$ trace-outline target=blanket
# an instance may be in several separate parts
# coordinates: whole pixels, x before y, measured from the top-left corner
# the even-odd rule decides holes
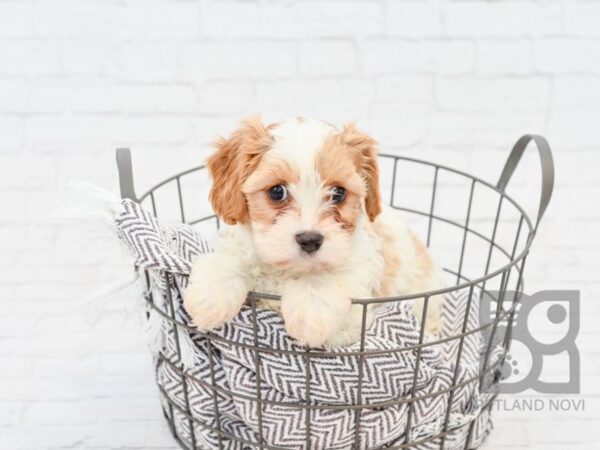
[[[401,445],[408,439],[415,449],[439,449],[441,439],[430,439],[443,431],[447,413],[448,417],[444,449],[477,448],[492,428],[489,409],[485,408],[490,395],[479,390],[479,375],[484,343],[479,327],[478,294],[462,290],[446,293],[442,307],[443,323],[441,338],[459,335],[466,316],[467,332],[461,348],[458,338],[435,344],[425,339],[425,346],[419,346],[419,324],[411,312],[410,301],[385,303],[375,310],[373,323],[367,331],[362,356],[353,353],[360,351],[359,343],[339,349],[339,356],[301,346],[286,333],[281,315],[271,310],[245,306],[236,318],[212,332],[210,339],[194,330],[182,305],[181,293],[186,286],[193,259],[210,250],[210,246],[194,228],[186,225],[164,226],[153,215],[131,200],[122,200],[122,209],[115,217],[116,232],[134,259],[136,268],[149,277],[145,295],[155,306],[149,310],[149,317],[160,322],[161,341],[155,352],[156,377],[166,415],[183,445],[206,449],[220,448],[239,449],[257,448],[260,441],[267,448],[310,448],[315,449],[386,448]],[[499,348],[492,353],[490,365],[501,357]],[[174,326],[166,316],[174,318],[183,325]]]

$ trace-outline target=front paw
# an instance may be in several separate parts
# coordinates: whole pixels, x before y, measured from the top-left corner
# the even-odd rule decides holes
[[[346,347],[356,343],[359,343],[363,334],[363,306],[359,305],[353,305],[350,311],[346,316],[346,319],[339,330],[328,338],[325,344],[326,350],[334,350],[341,347]],[[373,314],[367,309],[364,328],[365,333],[370,327],[373,321]]]
[[[205,263],[200,266],[195,266],[188,286],[183,293],[185,309],[191,317],[193,325],[202,330],[209,330],[220,326],[235,317],[239,312],[246,299],[248,288],[244,278],[232,274],[228,275],[220,274]]]
[[[301,283],[292,282],[283,288],[281,303],[281,310],[287,333],[302,344],[314,347],[326,346],[329,340],[340,330],[351,307],[351,300],[332,289],[314,289]]]
[[[437,337],[442,329],[442,307],[443,297],[438,295],[439,296],[434,296],[429,299],[427,311],[425,319],[425,333],[431,337]],[[423,306],[424,302],[423,299],[417,299],[413,305],[413,312],[420,323],[423,319]]]

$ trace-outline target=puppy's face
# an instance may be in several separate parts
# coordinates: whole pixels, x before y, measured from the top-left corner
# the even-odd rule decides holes
[[[216,212],[228,223],[242,223],[250,226],[257,254],[262,261],[279,269],[302,273],[324,270],[339,264],[349,256],[357,226],[361,220],[374,220],[380,211],[380,201],[375,144],[371,138],[359,132],[352,126],[346,126],[342,131],[322,122],[306,119],[294,119],[265,127],[256,119],[250,119],[228,139],[220,141],[216,152],[207,162],[213,181],[211,201]]]

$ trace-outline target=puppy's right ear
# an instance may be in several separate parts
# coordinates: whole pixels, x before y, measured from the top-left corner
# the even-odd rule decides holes
[[[263,126],[259,117],[253,117],[244,121],[241,127],[232,133],[228,139],[220,138],[215,145],[217,151],[209,157],[206,164],[213,182],[210,194],[210,201],[214,210],[223,221],[229,224],[244,223],[248,220],[248,210],[246,200],[241,191],[241,186],[256,167],[262,154],[270,148],[272,140],[268,133],[267,128]]]
[[[368,135],[358,130],[354,124],[350,123],[345,125],[342,133],[342,138],[347,145],[357,150],[359,155],[358,168],[366,183],[367,187],[367,192],[365,200],[365,207],[368,217],[372,222],[381,213],[382,209],[381,203],[382,203],[379,184],[379,171],[377,159],[377,144],[375,140]]]

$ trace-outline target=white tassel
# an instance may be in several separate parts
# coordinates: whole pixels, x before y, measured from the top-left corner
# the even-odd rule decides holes
[[[86,318],[91,326],[101,323],[101,319],[113,318],[119,320],[124,325],[133,321],[141,334],[141,345],[147,345],[153,354],[157,354],[162,349],[164,342],[165,331],[164,327],[167,323],[160,313],[145,302],[145,284],[137,272],[129,279],[109,284],[84,298],[84,302],[90,304]],[[164,310],[164,298],[157,289],[153,289],[153,300],[157,308]],[[187,361],[191,361],[188,356]]]
[[[179,339],[179,345],[181,356],[181,363],[184,370],[188,370],[192,369],[196,366],[200,365],[201,362],[198,358],[198,354],[195,348],[195,345],[190,336],[187,330],[180,328],[178,333]]]
[[[152,308],[148,324],[147,333],[152,351],[155,353],[161,350],[165,334],[172,330],[173,325],[163,317],[156,311]],[[179,327],[177,328],[178,344],[180,353],[181,363],[184,369],[190,369],[202,363],[198,358],[194,343],[191,338],[187,329]],[[167,300],[163,294],[157,289],[153,289],[153,301],[156,307],[162,311],[170,315],[170,305],[167,305]],[[178,314],[176,314],[177,321],[181,319]]]
[[[110,317],[115,317],[125,322],[143,310],[141,308],[143,296],[143,289],[138,275],[135,272],[134,275],[126,279],[111,283],[86,296],[83,301],[90,304],[86,316],[87,321],[91,324],[99,323],[99,319]]]
[[[150,350],[155,356],[162,349],[164,342],[164,327],[166,323],[163,317],[157,311],[150,307],[148,317],[145,324],[144,333]]]
[[[166,321],[159,312],[147,305],[145,301],[146,287],[136,271],[133,276],[107,285],[89,295],[84,299],[90,306],[86,315],[90,324],[96,324],[106,317],[117,318],[125,323],[135,318],[146,343],[155,355],[164,345]],[[91,243],[97,244],[100,242],[104,245],[114,242],[116,247],[124,248],[119,242],[114,219],[123,209],[121,198],[113,193],[86,182],[70,182],[67,189],[68,206],[55,211],[48,218],[63,223],[73,224],[86,232],[79,234],[80,245],[85,246]],[[195,350],[195,345],[186,330],[180,328],[178,332],[182,366],[189,369],[200,363]],[[158,289],[154,288],[152,291],[155,307],[165,312],[166,300]],[[143,314],[148,310],[148,315]]]
[[[66,225],[73,225],[73,231],[70,235],[71,244],[81,247],[114,245],[115,250],[124,248],[119,242],[114,217],[123,211],[121,199],[115,194],[84,181],[73,181],[68,184],[66,192],[66,206],[51,212],[48,219]],[[86,296],[83,301],[89,305],[86,315],[86,320],[92,325],[98,323],[104,318],[117,318],[124,322],[139,316],[143,310],[143,290],[138,274],[134,272],[128,277],[106,285]]]
[[[164,343],[167,322],[157,309],[166,313],[166,299],[160,290],[152,282],[151,284],[152,300],[154,307],[147,306],[149,314],[144,327],[144,331],[147,342],[152,353],[156,354],[161,350]],[[143,294],[146,295],[148,291]]]
[[[69,206],[64,207],[50,214],[51,218],[79,221],[79,219],[96,219],[103,218],[113,225],[113,217],[122,210],[122,206],[121,199],[115,194],[110,191],[100,188],[90,183],[82,181],[72,181],[67,186],[66,192]]]
[[[80,181],[68,183],[66,194],[66,205],[51,212],[47,217],[49,221],[63,225],[76,226],[77,232],[72,233],[72,242],[80,247],[87,247],[91,245],[106,245],[118,241],[114,218],[118,214],[124,210],[121,201],[114,193],[100,188],[90,183]]]

